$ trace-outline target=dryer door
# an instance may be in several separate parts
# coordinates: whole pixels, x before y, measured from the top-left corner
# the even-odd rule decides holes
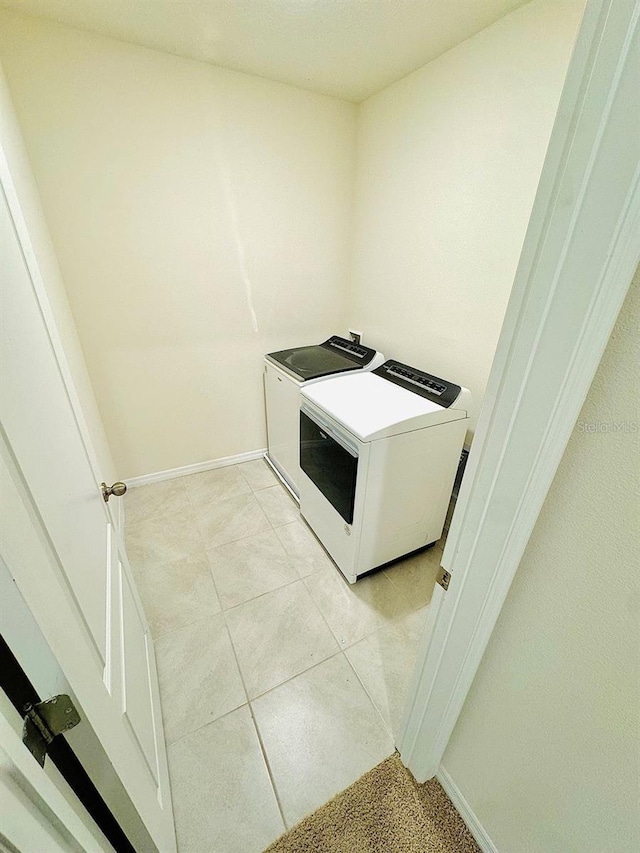
[[[304,406],[300,413],[300,467],[349,525],[353,523],[358,464],[358,452],[356,447],[352,446],[347,437],[343,436]]]

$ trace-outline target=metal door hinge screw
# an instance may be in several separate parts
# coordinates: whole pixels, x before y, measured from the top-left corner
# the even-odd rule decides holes
[[[61,694],[35,704],[28,703],[24,708],[23,742],[42,767],[43,766],[49,745],[56,736],[75,727],[82,720],[70,697],[65,694]]]
[[[451,574],[443,568],[441,568],[438,574],[437,578],[437,582],[445,591],[448,590],[451,578]]]

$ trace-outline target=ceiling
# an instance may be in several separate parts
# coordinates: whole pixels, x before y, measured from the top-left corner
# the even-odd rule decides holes
[[[0,0],[0,5],[122,40],[272,79],[358,103],[426,63],[523,4],[526,0]]]

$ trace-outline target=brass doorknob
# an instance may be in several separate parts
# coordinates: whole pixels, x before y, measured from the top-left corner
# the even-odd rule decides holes
[[[112,495],[119,497],[123,496],[127,490],[126,484],[122,482],[115,482],[112,486],[108,486],[104,481],[101,485],[101,489],[104,501],[107,502]]]

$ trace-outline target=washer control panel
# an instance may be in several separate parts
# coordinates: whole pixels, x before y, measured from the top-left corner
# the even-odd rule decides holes
[[[327,340],[321,346],[344,353],[346,356],[357,360],[363,364],[367,364],[373,359],[376,351],[372,349],[337,336],[333,336]]]
[[[394,360],[389,360],[372,372],[375,374],[404,388],[428,399],[446,408],[450,407],[460,394],[461,386],[451,383],[420,370]]]

